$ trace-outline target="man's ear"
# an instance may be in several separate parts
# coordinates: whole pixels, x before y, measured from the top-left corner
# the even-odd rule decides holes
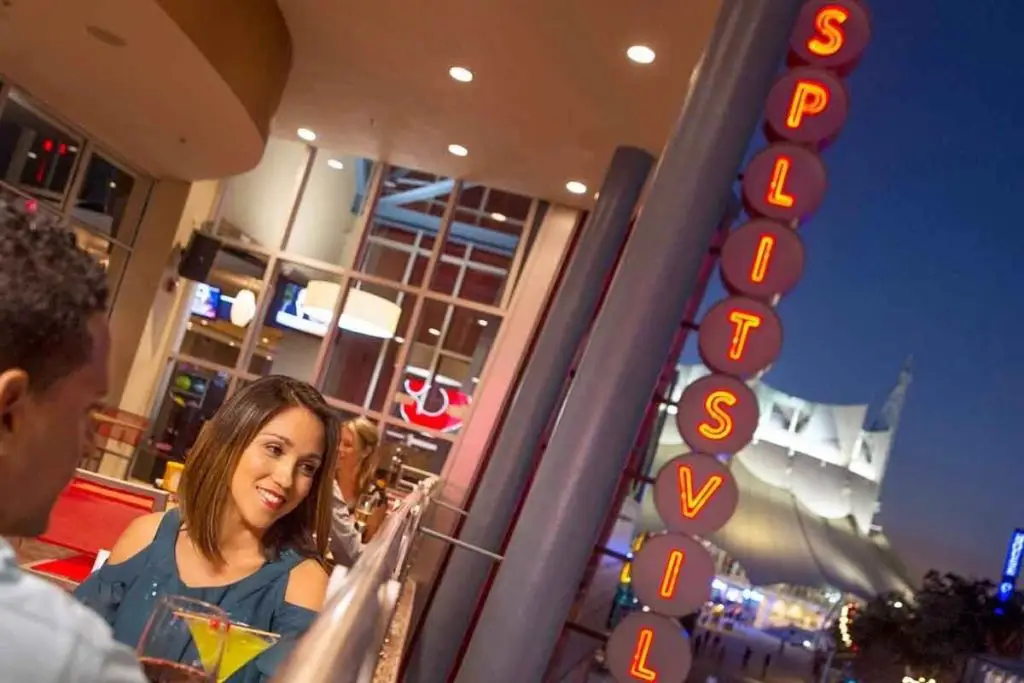
[[[18,414],[25,404],[28,397],[29,387],[29,378],[25,371],[18,369],[12,369],[0,373],[0,435],[6,434],[15,428]]]

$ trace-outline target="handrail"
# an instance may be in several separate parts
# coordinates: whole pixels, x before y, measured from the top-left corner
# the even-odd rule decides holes
[[[393,611],[397,594],[395,581],[403,576],[406,558],[437,479],[431,478],[420,483],[403,501],[397,511],[390,515],[379,533],[366,547],[310,629],[272,679],[276,683],[366,683],[371,680]]]

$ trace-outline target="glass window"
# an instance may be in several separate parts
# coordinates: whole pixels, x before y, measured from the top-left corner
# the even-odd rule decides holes
[[[162,477],[168,461],[183,462],[203,426],[217,411],[227,396],[230,378],[227,373],[208,369],[184,362],[178,362],[171,365],[152,425],[151,437],[145,448],[138,452],[132,476],[150,482]]]
[[[397,356],[406,338],[416,297],[385,286],[353,280],[348,287],[339,321],[339,331],[330,349],[323,383],[324,391],[327,395],[367,410],[379,411],[383,409],[394,374]]]
[[[399,425],[386,424],[382,438],[382,446],[379,458],[380,463],[390,462],[396,458],[401,461],[404,466],[417,470],[440,474],[452,446],[451,442],[417,430],[411,430]]]
[[[258,375],[285,375],[313,383],[320,349],[328,329],[340,288],[337,275],[292,263],[281,263],[275,278],[265,317],[258,333],[252,357],[248,366],[250,373]]]
[[[228,180],[221,208],[221,215],[216,230],[219,236],[271,250],[279,248],[301,184],[302,178],[309,160],[310,148],[302,143],[272,137],[268,142],[261,161],[254,169]]]
[[[18,93],[12,92],[0,115],[0,179],[40,199],[61,205],[70,182],[82,144],[81,138],[43,117]]]
[[[413,286],[421,285],[429,257],[454,185],[452,179],[398,167],[389,167],[381,191],[367,234],[356,260],[360,271]]]
[[[262,288],[262,283],[267,265],[264,256],[230,247],[222,247],[215,259],[207,283],[195,283],[190,309],[190,317],[180,349],[181,353],[227,367],[234,367],[238,360],[246,329],[253,322]]]
[[[332,154],[322,149],[316,151],[305,189],[302,195],[286,248],[287,252],[349,268],[353,265],[361,235],[367,195],[373,170],[373,162],[354,156]]]
[[[100,154],[94,152],[89,159],[72,215],[75,221],[90,227],[91,229],[118,238],[118,230],[135,183],[135,178]]]
[[[110,263],[111,243],[107,240],[100,236],[87,231],[79,227],[74,227],[73,230],[78,246],[91,255],[105,268],[109,268]]]
[[[533,203],[530,198],[477,185],[465,185],[461,192],[453,220],[431,283],[431,290],[488,305],[500,305],[515,254]]]
[[[501,318],[469,309],[428,299],[424,303],[419,323],[411,339],[403,377],[397,391],[392,415],[411,425],[428,430],[445,433],[459,432],[468,415],[473,394],[501,323]]]

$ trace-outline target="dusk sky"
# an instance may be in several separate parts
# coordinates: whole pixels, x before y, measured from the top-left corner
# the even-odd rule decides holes
[[[868,1],[873,19],[874,39],[859,69],[850,77],[851,117],[841,138],[824,154],[831,184],[823,207],[801,230],[807,249],[807,267],[800,286],[780,304],[785,336],[783,355],[766,378],[772,386],[807,399],[838,403],[879,403],[893,385],[905,356],[914,355],[914,378],[883,490],[880,522],[906,563],[917,573],[935,567],[996,578],[1012,528],[1024,525],[1024,284],[1024,230],[1015,201],[1024,198],[1024,96],[1018,40],[1005,34],[1024,25],[1024,2],[993,0],[973,5],[939,0]],[[722,296],[714,289],[707,301]]]

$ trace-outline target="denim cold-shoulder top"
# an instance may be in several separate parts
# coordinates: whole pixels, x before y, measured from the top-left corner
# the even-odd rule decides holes
[[[96,610],[111,626],[117,640],[131,647],[137,645],[156,600],[167,595],[178,595],[203,601],[221,607],[233,622],[282,635],[280,641],[230,677],[228,683],[260,683],[269,679],[290,650],[297,638],[309,628],[316,616],[316,612],[285,602],[285,593],[290,573],[304,558],[292,550],[283,551],[276,559],[268,562],[252,575],[225,586],[193,588],[185,584],[178,574],[175,553],[176,542],[181,524],[177,509],[165,513],[152,543],[138,554],[121,563],[104,565],[79,586],[74,594],[80,601]]]

